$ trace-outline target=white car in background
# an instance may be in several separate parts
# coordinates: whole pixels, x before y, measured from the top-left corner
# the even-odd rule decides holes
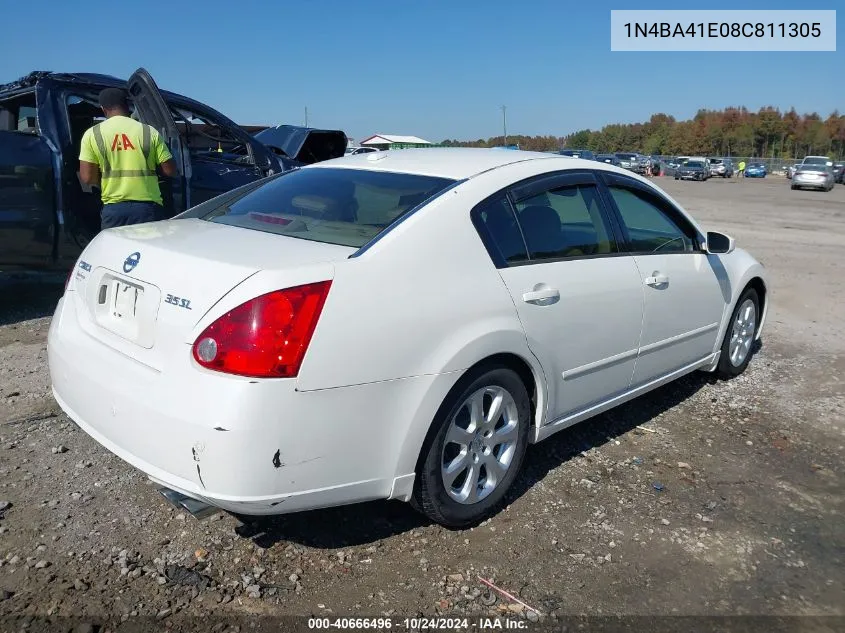
[[[352,146],[346,148],[345,153],[346,156],[362,154],[368,153],[375,152],[379,151],[378,148],[359,146]]]
[[[246,515],[276,514],[376,499],[408,500],[434,521],[454,527],[473,525],[496,510],[520,470],[527,445],[700,368],[728,378],[745,370],[764,323],[768,303],[765,269],[723,233],[706,232],[673,200],[646,179],[611,165],[548,154],[478,149],[410,149],[326,161],[255,182],[197,206],[173,220],[103,231],[90,243],[77,262],[51,324],[48,348],[54,395],[64,411],[95,440],[169,490],[209,505]]]

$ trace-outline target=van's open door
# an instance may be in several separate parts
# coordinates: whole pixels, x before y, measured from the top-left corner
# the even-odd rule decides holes
[[[140,121],[151,125],[157,129],[167,144],[173,156],[180,174],[178,182],[174,179],[170,184],[170,196],[167,195],[167,185],[161,187],[166,207],[173,206],[166,211],[169,218],[191,207],[189,182],[191,177],[190,157],[184,146],[170,109],[150,74],[144,68],[140,68],[128,79],[127,88]],[[168,196],[172,201],[168,205]]]

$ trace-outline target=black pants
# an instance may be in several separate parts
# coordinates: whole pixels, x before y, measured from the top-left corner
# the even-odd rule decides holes
[[[130,201],[112,203],[104,205],[101,214],[101,228],[105,229],[129,225],[138,224],[155,221],[159,219],[162,207],[154,202]]]

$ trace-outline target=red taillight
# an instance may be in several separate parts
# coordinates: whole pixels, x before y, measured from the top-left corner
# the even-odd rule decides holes
[[[231,310],[205,329],[193,344],[193,356],[200,365],[211,370],[251,377],[280,378],[297,376],[301,363],[314,331],[332,282],[324,281],[272,292],[255,298]]]

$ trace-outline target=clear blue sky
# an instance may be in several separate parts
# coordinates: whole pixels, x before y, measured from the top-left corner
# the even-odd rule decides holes
[[[302,123],[306,104],[311,125],[342,129],[356,139],[374,133],[415,134],[431,140],[484,138],[502,133],[500,104],[507,104],[509,134],[565,134],[586,127],[598,128],[608,123],[640,121],[661,110],[680,119],[692,117],[698,109],[744,105],[753,110],[768,105],[826,116],[836,109],[845,112],[845,39],[842,25],[845,15],[842,0],[725,2],[714,0],[693,7],[663,0],[643,2],[561,0],[407,1],[386,0],[230,1],[208,0],[198,3],[161,2],[94,2],[78,0],[30,10],[21,5],[4,18],[0,49],[0,84],[35,70],[101,72],[127,78],[138,65],[148,68],[160,86],[206,102],[242,124]],[[838,52],[771,53],[627,53],[610,51],[610,8],[838,9]],[[18,28],[9,21],[21,17]]]

